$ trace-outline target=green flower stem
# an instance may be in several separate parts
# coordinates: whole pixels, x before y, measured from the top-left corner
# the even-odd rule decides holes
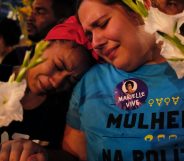
[[[24,60],[22,64],[19,72],[16,78],[17,79],[13,78],[16,76],[13,77],[13,74],[10,81],[13,81],[15,79],[15,81],[20,82],[21,82],[23,78],[24,78],[27,71],[28,70],[31,68],[35,67],[36,66],[46,60],[41,57],[43,52],[46,48],[48,46],[49,42],[45,41],[41,41],[38,43],[37,44],[35,48],[35,52],[33,57],[30,61],[30,56],[31,52],[29,51],[26,52]]]
[[[15,81],[20,82],[21,82],[23,78],[24,78],[27,71],[27,70],[32,68],[36,66],[44,61],[42,58],[37,59],[34,63],[33,61],[31,65],[30,63],[27,67],[21,67],[20,71],[17,76]]]
[[[142,17],[147,17],[148,16],[148,12],[146,8],[143,3],[138,0],[136,0],[136,3],[135,3],[131,0],[122,0],[126,5],[130,7],[133,11],[137,13]]]
[[[143,3],[137,0],[136,2],[140,12],[141,12],[141,16],[143,17],[147,17],[148,15],[148,10]]]
[[[178,37],[174,36],[173,37],[163,32],[159,31],[156,32],[161,35],[161,36],[169,41],[179,49],[184,56],[184,46],[181,42],[181,41]]]
[[[36,45],[35,49],[35,53],[30,63],[31,65],[33,62],[33,65],[35,61],[39,58],[40,58],[43,52],[48,45],[50,43],[45,41],[41,41]]]
[[[31,51],[26,51],[26,52],[22,65],[22,67],[24,67],[28,66],[31,54]]]
[[[30,63],[28,67],[29,69],[32,68],[45,61],[47,59],[39,58],[34,61],[35,62]]]
[[[184,59],[182,58],[170,58],[172,59],[167,59],[167,60],[176,62],[179,61],[184,61]]]
[[[20,71],[17,76],[15,81],[17,82],[21,82],[25,75],[27,70],[29,69],[26,67],[22,67],[20,70]]]

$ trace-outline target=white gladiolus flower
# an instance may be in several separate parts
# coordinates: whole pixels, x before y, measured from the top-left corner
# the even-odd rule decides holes
[[[148,5],[150,1],[136,0],[135,1],[131,0],[122,0],[126,5],[130,7],[133,11],[139,14],[143,19],[145,24],[144,26],[144,30],[149,33],[151,34],[155,34],[157,43],[162,44],[161,49],[161,54],[168,62],[175,71],[179,79],[184,77],[184,11],[181,13],[173,15],[169,15],[162,12],[157,8],[154,8]]]
[[[148,15],[145,19],[144,17],[145,27],[145,31],[146,31],[152,34],[156,32],[157,31],[161,31],[170,35],[173,35],[174,33],[174,29],[177,21],[184,16],[184,11],[181,13],[175,15],[171,15],[165,14],[166,13],[160,11],[159,9],[151,7],[148,12]]]
[[[150,32],[148,33],[154,34],[155,32],[156,37],[156,41],[157,43],[162,42],[161,50],[161,54],[168,62],[175,71],[179,79],[184,77],[184,37],[181,33],[180,29],[181,27],[184,23],[184,10],[182,13],[174,15],[168,15],[160,11],[156,8],[151,7],[149,11],[148,12],[148,17],[144,18],[145,22],[145,31]]]
[[[13,72],[8,81],[9,82],[0,82],[0,127],[4,126],[8,126],[12,121],[22,121],[23,119],[23,109],[22,105],[20,101],[24,97],[24,93],[26,88],[26,80],[24,80],[27,71],[32,68],[45,61],[45,60],[42,56],[43,52],[47,47],[49,43],[48,41],[44,41],[42,40],[36,44],[35,51],[33,57],[31,57],[31,51],[26,51],[26,52],[22,65],[21,64],[17,74],[16,76]],[[25,11],[30,11],[29,8],[32,3],[32,0],[27,1],[23,2],[24,7],[20,8],[15,7],[10,3],[6,3],[7,7],[8,7],[12,10],[8,13],[7,17],[13,19],[17,19],[19,16],[19,18],[23,16],[23,14],[29,14],[29,13]],[[25,10],[25,7],[28,7],[27,10]]]
[[[18,121],[22,121],[23,119],[23,108],[21,102],[20,102],[24,95],[24,94],[26,87],[26,80],[22,78],[24,78],[27,71],[29,69],[45,61],[46,60],[42,59],[42,54],[43,52],[47,47],[49,43],[49,42],[44,41],[40,41],[36,46],[34,55],[30,60],[30,56],[31,52],[29,51],[26,52],[24,60],[16,77],[14,72],[10,77],[8,82],[0,82],[0,127],[4,126],[8,126],[13,120]]]
[[[22,121],[23,117],[23,111],[22,106],[20,102],[20,101],[24,95],[24,94],[26,87],[26,81],[24,80],[19,83],[17,82],[0,82],[0,127],[4,126],[8,126],[10,122],[11,122],[14,120],[18,121]]]
[[[171,44],[172,43],[166,40],[164,40],[164,38],[159,37],[158,41],[162,41],[163,43],[162,47],[161,52],[160,54],[164,57],[175,71],[177,75],[177,76],[180,80],[184,75],[184,55],[175,45]]]

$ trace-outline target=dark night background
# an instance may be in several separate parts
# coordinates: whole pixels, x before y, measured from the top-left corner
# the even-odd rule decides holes
[[[9,9],[6,4],[5,6],[5,3],[10,3],[14,6],[21,6],[21,0],[0,0],[0,19],[3,17],[7,16]]]

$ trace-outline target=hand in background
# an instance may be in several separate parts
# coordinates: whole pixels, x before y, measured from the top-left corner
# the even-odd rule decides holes
[[[13,140],[7,141],[2,144],[1,145],[0,156],[0,160],[3,161],[7,161],[11,160],[18,161],[47,161],[47,156],[46,152],[44,148],[38,144],[37,144],[30,140],[20,139],[16,139],[18,140]]]

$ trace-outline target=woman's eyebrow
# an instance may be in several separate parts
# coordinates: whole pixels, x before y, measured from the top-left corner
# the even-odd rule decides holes
[[[107,18],[107,14],[103,15],[96,19],[92,21],[90,25],[89,26],[93,28],[98,27],[99,23],[99,21],[103,20],[106,16]],[[84,31],[86,36],[90,35],[91,34],[90,30],[87,29]]]
[[[99,23],[99,21],[103,20],[107,15],[106,13],[105,15],[103,15],[97,18],[96,20],[92,21],[93,22],[89,25],[92,27],[97,27]]]

